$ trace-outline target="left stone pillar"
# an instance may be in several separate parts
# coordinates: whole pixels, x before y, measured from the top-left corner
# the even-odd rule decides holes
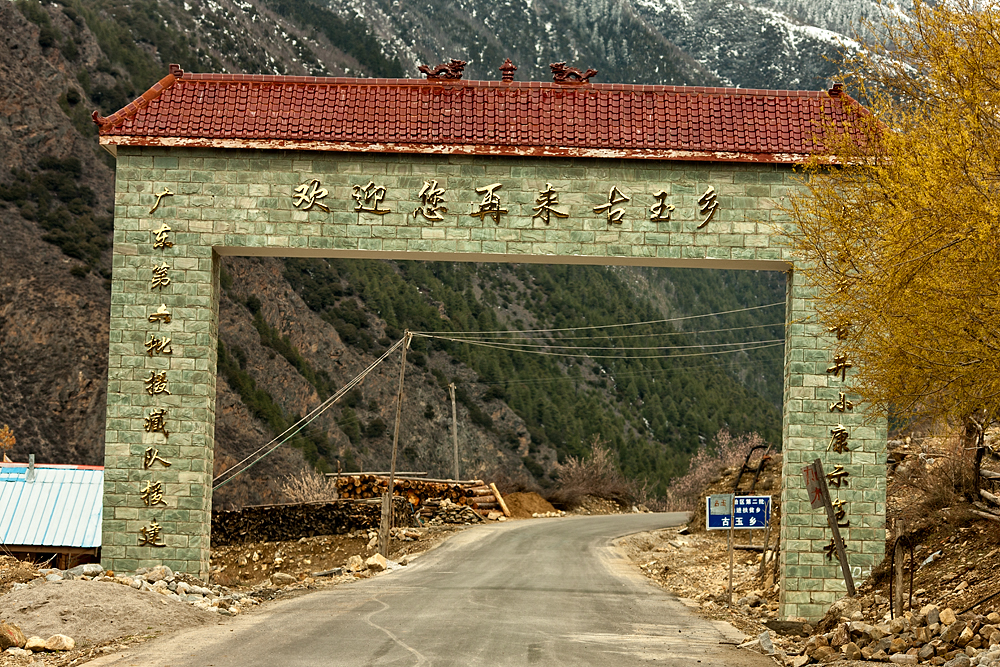
[[[118,154],[111,304],[109,370],[106,434],[102,564],[107,570],[126,571],[162,564],[207,580],[209,570],[218,326],[219,258],[212,251],[215,222],[202,219],[209,184],[198,178],[201,157],[175,157],[168,152],[121,148]]]

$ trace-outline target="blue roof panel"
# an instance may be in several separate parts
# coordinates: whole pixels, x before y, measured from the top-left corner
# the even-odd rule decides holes
[[[101,545],[103,468],[92,467],[37,465],[33,481],[27,482],[27,464],[0,464],[0,544],[7,546],[24,545],[93,548]]]

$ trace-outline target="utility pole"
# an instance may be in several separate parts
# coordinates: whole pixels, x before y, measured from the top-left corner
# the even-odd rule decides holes
[[[448,386],[451,401],[453,422],[452,420],[452,429],[454,453],[454,480],[460,480],[460,468],[458,444],[457,429],[456,387],[455,383],[451,382]]]
[[[396,416],[394,427],[393,442],[390,471],[387,490],[382,500],[380,528],[379,535],[379,552],[387,559],[389,555],[389,546],[393,504],[392,500],[394,491],[394,479],[396,470],[398,443],[403,395],[403,391],[406,362],[406,353],[412,339],[412,335],[408,330],[404,332],[404,341],[402,346]]]

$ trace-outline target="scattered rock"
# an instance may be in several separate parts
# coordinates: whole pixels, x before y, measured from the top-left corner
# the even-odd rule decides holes
[[[94,577],[103,576],[105,572],[103,568],[98,563],[89,563],[77,566],[66,571],[69,574],[75,576],[85,576]]]
[[[28,650],[35,651],[41,651],[45,649],[45,641],[42,637],[36,636],[30,636],[26,641],[24,648]]]
[[[766,627],[780,635],[792,636],[796,635],[801,636],[808,636],[809,633],[805,629],[805,624],[798,621],[770,619],[763,623]]]
[[[75,642],[73,638],[62,634],[54,634],[45,641],[45,650],[50,651],[57,651],[72,650],[75,646]]]
[[[364,569],[364,560],[358,555],[354,555],[349,558],[346,564],[346,569],[352,572],[356,572],[360,571]]]
[[[20,648],[14,647],[9,647],[3,652],[9,655],[16,657],[29,657],[32,655],[32,651]]]
[[[909,665],[915,665],[919,663],[917,655],[901,653],[897,653],[889,656],[889,661],[896,664]]]
[[[930,604],[923,607],[919,612],[926,617],[926,622],[928,626],[940,623],[940,609],[935,605]]]
[[[818,662],[823,662],[827,658],[834,656],[839,657],[835,649],[828,646],[820,646],[808,657],[811,657]]]
[[[25,636],[19,626],[0,620],[0,652],[12,647],[19,648],[23,648],[26,642]]]
[[[955,623],[957,619],[955,612],[949,607],[944,610],[940,612],[940,623],[947,625],[951,625]]]
[[[844,657],[848,660],[860,660],[862,656],[861,650],[855,642],[849,642],[843,646],[843,651]]]
[[[365,565],[370,571],[380,572],[385,570],[388,566],[386,558],[379,553],[377,553],[365,560]]]
[[[774,646],[769,635],[768,631],[764,631],[759,635],[758,639],[761,649],[768,655],[773,655],[775,652]]]
[[[284,586],[296,583],[297,579],[292,575],[285,573],[278,572],[271,575],[270,580],[273,585],[278,586]]]
[[[944,667],[970,667],[971,663],[970,659],[967,655],[963,654],[958,654],[958,655],[944,664]]]
[[[142,574],[146,581],[152,583],[173,577],[173,573],[171,569],[164,565],[160,565],[148,569]]]
[[[947,627],[947,628],[941,635],[941,639],[945,642],[951,643],[956,641],[963,631],[967,629],[964,622],[955,621]]]

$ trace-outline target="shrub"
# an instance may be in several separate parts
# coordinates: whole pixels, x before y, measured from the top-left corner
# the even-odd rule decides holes
[[[672,511],[697,511],[702,505],[702,501],[706,488],[727,468],[742,465],[751,449],[764,443],[763,437],[756,433],[743,434],[733,437],[727,429],[723,428],[715,436],[712,447],[703,446],[690,460],[688,471],[685,475],[674,479],[667,488],[667,508]]]
[[[919,491],[915,496],[916,501],[907,508],[908,523],[912,523],[931,512],[946,507],[952,507],[959,504],[962,498],[979,500],[975,482],[976,447],[967,447],[958,436],[943,440],[941,449],[934,453],[909,455],[897,467],[891,483],[889,495],[898,495],[904,488]]]
[[[559,484],[546,498],[554,505],[570,509],[577,507],[582,504],[585,495],[614,501],[620,504],[630,504],[638,500],[642,493],[635,483],[626,479],[618,468],[613,454],[604,441],[599,436],[595,436],[592,444],[589,458],[568,456],[565,463],[555,465]]]
[[[380,437],[386,433],[388,429],[386,422],[380,417],[376,417],[365,427],[365,436],[369,438],[376,438]]]
[[[329,502],[338,498],[335,482],[324,475],[312,470],[304,470],[297,476],[290,476],[282,483],[281,490],[287,502],[296,503]]]

